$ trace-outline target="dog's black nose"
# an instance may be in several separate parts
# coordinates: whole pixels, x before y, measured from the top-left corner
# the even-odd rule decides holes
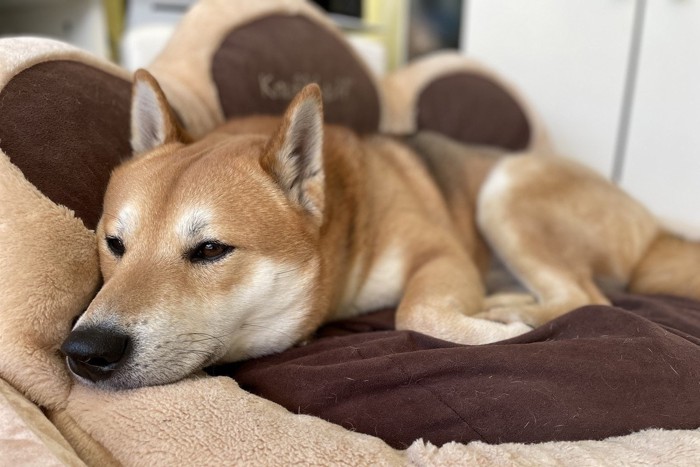
[[[66,355],[69,368],[76,374],[91,381],[96,382],[106,379],[127,359],[130,348],[130,340],[128,336],[109,328],[95,327],[73,330],[61,347],[61,351]]]

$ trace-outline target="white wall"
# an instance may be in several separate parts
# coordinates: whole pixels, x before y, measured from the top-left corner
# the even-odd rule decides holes
[[[631,1],[601,0],[469,0],[466,12],[466,32],[463,36],[463,47],[466,53],[487,63],[516,84],[541,115],[557,149],[581,161],[610,176],[614,164],[615,148],[626,80],[627,60],[631,42],[635,3]]]
[[[621,180],[621,185],[663,218],[700,227],[700,2],[687,0],[660,1],[654,0],[647,3],[638,72],[632,108],[627,146]]]

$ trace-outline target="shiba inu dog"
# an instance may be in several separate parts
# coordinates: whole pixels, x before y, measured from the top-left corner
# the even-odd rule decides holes
[[[193,144],[178,124],[158,84],[145,70],[136,72],[132,108],[132,145],[136,155],[114,171],[105,196],[104,212],[97,229],[104,285],[62,346],[69,368],[81,379],[109,388],[128,388],[174,382],[212,363],[233,361],[280,351],[308,337],[321,323],[396,304],[396,328],[418,331],[460,343],[479,344],[510,338],[544,322],[581,305],[608,302],[592,279],[608,275],[634,290],[699,295],[700,279],[687,273],[700,263],[700,254],[685,241],[665,233],[646,210],[601,177],[573,163],[552,157],[525,154],[510,158],[491,150],[461,146],[434,135],[421,135],[404,143],[385,136],[360,137],[341,127],[324,126],[320,89],[310,84],[295,97],[282,118],[255,117],[232,122]],[[532,293],[486,295],[484,280],[493,252]]]

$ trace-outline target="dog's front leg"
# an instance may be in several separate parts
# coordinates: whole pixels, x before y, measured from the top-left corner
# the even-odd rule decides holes
[[[396,329],[412,330],[445,340],[463,344],[483,344],[507,339],[531,330],[526,324],[518,323],[504,324],[470,317],[483,309],[484,290],[480,276],[475,266],[466,255],[446,254],[434,258],[416,267],[408,277],[404,294],[396,314]]]

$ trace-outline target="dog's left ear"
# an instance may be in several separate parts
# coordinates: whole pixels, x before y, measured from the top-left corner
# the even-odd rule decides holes
[[[177,119],[162,90],[155,78],[147,71],[143,69],[135,71],[132,91],[131,114],[131,143],[135,156],[144,153],[161,145],[173,142],[190,142],[190,138],[178,123]]]
[[[271,175],[292,202],[297,203],[314,217],[320,226],[324,205],[323,129],[323,119],[322,96],[319,86],[315,84],[309,84],[297,94],[287,109],[281,125],[270,141],[260,161],[263,169]]]

